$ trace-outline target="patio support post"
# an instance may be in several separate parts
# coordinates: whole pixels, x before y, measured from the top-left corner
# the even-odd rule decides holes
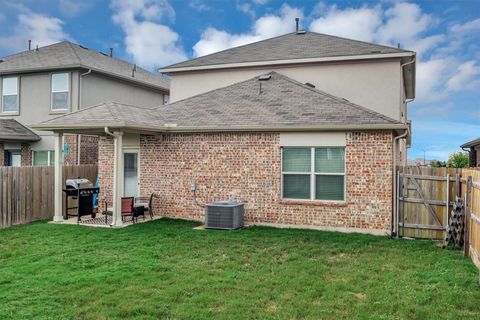
[[[117,227],[122,226],[121,209],[121,199],[123,195],[124,191],[124,184],[123,161],[123,155],[122,151],[123,143],[123,132],[113,132],[114,146],[114,161],[113,184],[113,207],[112,226]]]
[[[54,221],[59,222],[63,221],[63,206],[62,197],[63,179],[62,175],[63,163],[63,134],[56,132],[54,138],[55,149],[54,160]]]

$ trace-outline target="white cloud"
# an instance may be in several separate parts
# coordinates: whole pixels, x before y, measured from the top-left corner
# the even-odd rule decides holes
[[[125,34],[125,38],[126,52],[133,57],[134,61],[138,64],[145,67],[160,66],[171,64],[188,58],[179,43],[179,35],[168,26],[160,22],[167,21],[173,22],[175,19],[175,12],[167,0],[140,0],[136,1],[122,0],[112,0],[111,7],[114,12],[112,18],[115,23],[121,26]]]
[[[382,21],[381,14],[381,10],[379,6],[372,8],[364,8],[356,9],[348,8],[344,10],[340,10],[335,6],[330,6],[327,10],[325,15],[311,22],[309,29],[312,31],[361,40],[366,41],[373,41],[375,37],[375,34]]]
[[[203,32],[200,40],[194,45],[193,49],[195,57],[201,56],[229,48],[246,44],[284,34],[295,30],[295,17],[303,17],[303,12],[299,9],[291,7],[283,4],[278,15],[271,14],[261,17],[255,21],[251,31],[247,33],[239,34],[231,34],[225,31],[214,28],[208,28]]]
[[[462,64],[457,68],[457,72],[447,81],[446,86],[447,90],[452,91],[467,90],[471,90],[479,86],[480,80],[478,77],[480,74],[480,66],[476,65],[476,61],[471,60]]]
[[[445,95],[441,93],[442,80],[446,71],[448,60],[444,59],[434,59],[424,62],[418,62],[417,64],[416,81],[417,85],[416,92],[417,99],[424,100],[424,101],[437,100]]]
[[[255,11],[250,3],[241,3],[237,2],[236,7],[237,10],[244,13],[248,14],[253,19],[255,19],[256,15]]]
[[[86,10],[90,7],[92,3],[88,0],[79,1],[75,0],[58,0],[58,7],[61,13],[66,16],[71,17],[75,16]]]
[[[190,0],[189,5],[190,8],[197,10],[195,11],[204,12],[209,11],[213,9],[213,8],[201,0]]]
[[[63,29],[64,22],[60,19],[30,12],[19,14],[17,23],[12,34],[0,37],[0,48],[7,52],[23,51],[27,49],[27,45],[28,40],[32,40],[32,47],[37,45],[40,47],[55,43],[63,40],[70,39],[70,37]]]
[[[408,43],[413,41],[421,34],[427,30],[430,26],[434,25],[435,21],[430,15],[423,13],[419,5],[411,3],[402,3],[397,3],[392,7],[385,11],[385,19],[386,23],[378,30],[378,38],[384,42],[391,42],[391,41]]]
[[[258,5],[264,5],[268,2],[270,1],[268,0],[253,0],[253,4],[254,3]]]
[[[451,31],[456,33],[459,34],[464,34],[480,30],[480,18],[478,19],[472,20],[467,22],[463,24],[455,24],[450,27]]]

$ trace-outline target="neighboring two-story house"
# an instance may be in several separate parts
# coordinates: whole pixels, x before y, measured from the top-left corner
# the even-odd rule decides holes
[[[0,165],[53,165],[54,153],[54,144],[52,132],[29,130],[28,125],[54,118],[60,115],[75,111],[107,101],[114,101],[148,107],[161,105],[168,98],[169,81],[130,63],[67,41],[11,55],[0,59],[0,131],[5,134],[0,134]],[[66,164],[97,164],[98,137],[86,135],[68,135],[64,137],[63,151]]]
[[[53,119],[36,125],[38,129],[55,131],[58,142],[63,134],[81,132],[87,123],[89,132],[100,136],[99,175],[104,199],[114,208],[113,225],[120,225],[120,200],[121,196],[159,194],[156,209],[162,216],[202,220],[205,214],[199,203],[207,203],[217,200],[237,200],[245,203],[245,220],[250,223],[286,226],[297,226],[381,234],[391,231],[395,210],[395,166],[403,162],[409,133],[405,103],[415,95],[415,52],[310,32],[295,32],[165,67],[161,71],[171,76],[171,104],[157,108],[143,108],[109,103]],[[123,167],[129,152],[137,152],[139,159],[135,180]],[[58,210],[55,221],[63,220]],[[96,114],[103,114],[103,121],[96,119]]]

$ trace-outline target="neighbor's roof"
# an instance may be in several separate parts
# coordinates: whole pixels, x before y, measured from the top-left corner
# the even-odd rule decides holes
[[[403,56],[411,56],[413,52],[391,47],[343,38],[335,36],[312,32],[298,33],[295,32],[257,42],[229,49],[190,60],[171,65],[160,69],[161,72],[175,72],[190,69],[203,69],[209,67],[229,64],[235,64],[259,62],[265,63],[279,61],[298,59],[329,58],[335,57],[358,56],[388,56],[394,54],[403,54]]]
[[[0,141],[36,141],[40,140],[40,137],[29,129],[20,123],[13,119],[0,119]]]
[[[276,72],[270,72],[270,80],[260,81],[258,77],[198,95],[163,106],[152,108],[140,108],[113,103],[109,103],[68,114],[33,126],[47,130],[78,129],[96,126],[100,128],[104,126],[129,129],[140,128],[144,125],[156,131],[189,132],[259,131],[301,131],[367,129],[405,129],[405,125],[384,115],[300,83]]]
[[[161,76],[157,76],[137,66],[136,67],[135,77],[132,77],[132,71],[134,65],[123,60],[118,59],[114,57],[110,57],[82,46],[66,41],[58,43],[32,50],[22,52],[1,58],[0,67],[0,74],[7,74],[25,72],[43,71],[70,68],[79,68],[91,69],[94,71],[141,84],[166,90],[169,88],[169,81]]]
[[[468,148],[473,147],[479,145],[480,145],[480,137],[465,143],[460,146],[462,148]]]

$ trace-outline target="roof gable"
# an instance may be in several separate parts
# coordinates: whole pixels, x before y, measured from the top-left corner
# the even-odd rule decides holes
[[[136,66],[135,77],[132,77],[132,71],[134,65],[123,60],[108,56],[79,45],[66,41],[58,43],[32,50],[22,52],[2,58],[3,62],[0,62],[0,74],[5,73],[10,73],[34,71],[62,69],[75,67],[91,69],[98,72],[146,85],[168,90],[169,86],[169,80],[151,73],[146,70]]]
[[[160,70],[171,70],[189,67],[200,67],[225,64],[230,64],[250,62],[263,62],[278,60],[285,60],[332,57],[370,55],[375,54],[379,55],[397,53],[405,53],[409,51],[391,47],[323,34],[313,32],[297,33],[295,32],[249,44],[228,49],[222,51],[175,64],[163,68]]]

